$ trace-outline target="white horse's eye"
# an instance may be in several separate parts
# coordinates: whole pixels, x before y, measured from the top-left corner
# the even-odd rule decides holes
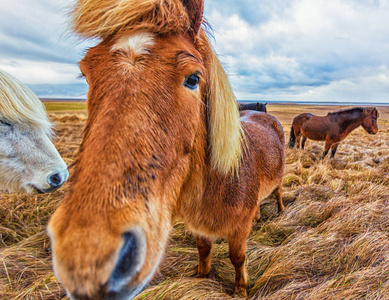
[[[11,127],[12,125],[8,122],[4,120],[1,120],[0,118],[0,125],[2,125]]]

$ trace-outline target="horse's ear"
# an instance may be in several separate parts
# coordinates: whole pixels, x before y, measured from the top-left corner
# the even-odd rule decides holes
[[[363,109],[363,113],[365,116],[369,116],[375,109],[375,107],[367,107]]]
[[[201,25],[203,21],[203,16],[204,4],[203,0],[181,0],[184,6],[186,7],[191,24],[191,31],[193,35],[193,36],[197,36],[198,33],[200,29]]]
[[[378,118],[379,114],[377,108],[376,107],[372,107],[372,109],[370,113],[373,114]]]

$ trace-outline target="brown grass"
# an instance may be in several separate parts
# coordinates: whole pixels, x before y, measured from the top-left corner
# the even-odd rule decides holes
[[[374,136],[369,135],[361,129],[357,129],[340,145],[335,159],[318,159],[323,148],[323,143],[308,141],[306,150],[287,149],[286,168],[284,183],[284,201],[287,210],[278,216],[275,198],[264,201],[261,207],[262,216],[260,222],[253,225],[253,230],[248,241],[247,262],[250,276],[249,299],[389,299],[389,174],[389,108],[379,108],[381,118],[379,122],[380,132]],[[68,188],[66,184],[61,190],[49,195],[0,195],[0,299],[66,299],[66,295],[51,270],[50,244],[45,232],[48,219]],[[182,223],[177,221],[163,262],[157,274],[147,289],[138,296],[136,300],[173,299],[231,299],[234,283],[234,271],[228,257],[228,246],[223,238],[214,243],[212,272],[209,279],[196,279],[197,252],[193,236]],[[77,153],[86,116],[84,112],[68,113],[50,113],[51,119],[55,121],[57,134],[56,145],[68,165],[73,161]],[[303,111],[323,115],[340,107],[320,107],[269,105],[267,110],[282,121],[288,141],[291,119]]]

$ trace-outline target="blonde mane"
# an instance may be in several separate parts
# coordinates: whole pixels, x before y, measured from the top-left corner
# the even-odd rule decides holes
[[[208,72],[207,85],[207,97],[209,125],[208,128],[211,151],[211,163],[214,168],[226,175],[230,172],[237,173],[243,155],[243,151],[246,146],[246,142],[244,133],[240,119],[238,105],[227,75],[218,58],[213,50],[203,29],[201,30],[202,40],[205,40],[210,56],[210,62],[207,68]]]
[[[48,134],[51,132],[51,124],[47,116],[44,105],[42,103],[32,91],[25,85],[18,80],[0,69],[0,115],[2,116],[11,122],[18,123],[26,123],[43,128]]]
[[[108,0],[104,1],[86,0],[78,0],[72,13],[72,23],[73,31],[85,38],[106,38],[115,34],[120,34],[121,31],[149,31],[158,34],[167,34],[187,32],[190,28],[190,19],[184,6],[181,1],[173,0]]]
[[[191,31],[191,19],[182,1],[172,0],[128,0],[124,1],[116,0],[99,1],[89,0],[78,0],[72,15],[74,32],[85,38],[100,38],[104,39],[114,35],[118,36],[124,32],[147,31],[157,34],[183,34]],[[197,41],[201,45],[199,51],[204,52],[208,59],[206,68],[208,72],[207,87],[208,128],[212,167],[223,174],[237,173],[242,156],[245,143],[244,133],[239,118],[238,105],[227,76],[219,60],[215,54],[203,29],[201,29]]]

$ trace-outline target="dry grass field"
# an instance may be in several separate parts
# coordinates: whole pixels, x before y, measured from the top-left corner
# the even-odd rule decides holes
[[[324,144],[307,140],[306,150],[287,149],[283,192],[286,211],[278,215],[275,198],[265,199],[261,205],[261,220],[254,225],[248,241],[247,262],[250,278],[248,299],[389,299],[389,107],[380,107],[379,132],[375,135],[370,135],[360,128],[356,130],[341,143],[334,159],[319,159]],[[66,185],[54,194],[28,196],[16,194],[0,196],[0,299],[67,299],[66,295],[52,272],[51,263],[50,243],[45,231],[48,219],[67,191]],[[234,271],[228,257],[228,247],[224,238],[214,242],[212,271],[209,279],[196,279],[197,253],[194,238],[178,220],[174,227],[166,254],[158,272],[150,284],[136,299],[140,300],[171,299],[231,299],[234,283]],[[56,125],[56,146],[68,165],[72,163],[77,153],[86,116],[83,110],[67,111],[62,108],[48,114]],[[311,112],[320,115],[346,107],[292,105],[268,105],[268,111],[281,121],[288,141],[292,118],[302,112]]]

